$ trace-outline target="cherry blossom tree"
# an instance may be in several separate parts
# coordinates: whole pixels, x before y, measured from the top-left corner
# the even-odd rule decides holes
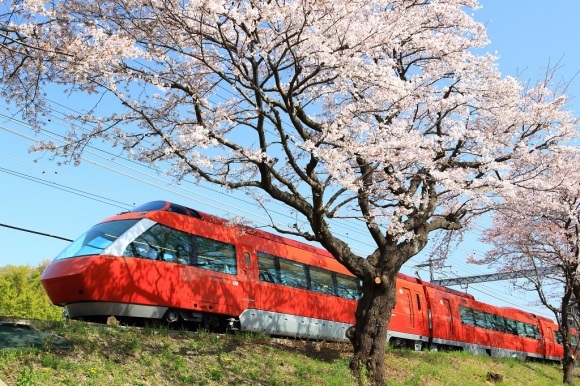
[[[493,216],[493,226],[484,233],[483,240],[493,244],[493,248],[487,253],[485,258],[477,262],[496,266],[502,271],[525,271],[527,275],[521,287],[527,290],[536,291],[542,304],[552,311],[557,321],[564,349],[563,368],[563,383],[574,385],[575,345],[579,336],[573,336],[570,324],[571,314],[571,306],[577,305],[580,298],[580,197],[580,150],[576,147],[571,148],[561,148],[559,152],[543,160],[542,174],[543,180],[527,181],[504,197],[505,201],[499,206]]]
[[[472,219],[489,208],[497,193],[536,176],[532,161],[575,133],[576,119],[565,109],[566,99],[543,83],[527,88],[515,78],[500,76],[494,55],[478,54],[487,43],[485,28],[467,13],[479,6],[476,0],[340,0],[193,0],[182,2],[151,0],[75,0],[48,2],[40,0],[3,0],[9,8],[0,25],[2,96],[21,108],[26,118],[39,128],[51,110],[45,99],[46,86],[61,87],[69,95],[92,95],[101,98],[85,115],[72,117],[65,145],[42,143],[36,149],[50,150],[67,162],[79,163],[84,148],[92,141],[104,139],[126,151],[134,159],[154,165],[178,179],[191,177],[236,190],[255,191],[286,205],[297,220],[285,227],[272,224],[278,231],[321,244],[364,283],[354,326],[348,332],[355,352],[350,366],[356,373],[366,367],[374,384],[385,384],[384,359],[388,323],[396,300],[395,279],[402,265],[426,246],[430,233],[465,230]],[[367,256],[358,255],[333,229],[334,222],[345,218],[364,222],[375,250]],[[113,114],[100,105],[117,100]]]

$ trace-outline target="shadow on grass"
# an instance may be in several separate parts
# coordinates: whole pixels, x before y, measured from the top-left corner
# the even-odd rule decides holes
[[[9,349],[34,348],[49,350],[72,349],[73,345],[70,341],[62,337],[51,332],[40,332],[27,323],[14,320],[5,320],[0,322],[0,349],[4,350]]]

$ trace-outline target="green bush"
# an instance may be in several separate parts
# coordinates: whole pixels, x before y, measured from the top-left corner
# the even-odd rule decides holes
[[[52,305],[40,282],[40,277],[44,269],[49,262],[44,262],[35,267],[26,265],[22,266],[17,266],[9,265],[0,267],[0,316],[5,316],[31,319],[54,320],[62,320],[62,308]]]

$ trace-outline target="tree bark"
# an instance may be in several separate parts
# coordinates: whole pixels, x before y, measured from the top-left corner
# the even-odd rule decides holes
[[[563,368],[563,383],[569,385],[574,385],[574,373],[575,361],[572,347],[568,344],[564,344],[564,356],[562,360]]]
[[[393,308],[396,302],[396,273],[391,277],[381,276],[368,281],[363,281],[363,296],[359,301],[355,315],[356,319],[356,324],[347,331],[347,337],[351,340],[354,350],[354,355],[350,363],[350,368],[357,377],[366,376],[371,383],[376,386],[382,386],[386,385],[384,360],[387,341],[388,323],[391,317]]]
[[[561,309],[561,320],[559,323],[559,331],[563,339],[563,356],[562,360],[563,372],[563,383],[569,385],[574,385],[575,350],[572,343],[575,338],[572,334],[569,318],[570,314],[570,302],[575,292],[574,284],[575,286],[574,278],[578,269],[578,264],[568,264],[564,266],[564,275],[566,278],[566,282],[564,294],[562,298]]]

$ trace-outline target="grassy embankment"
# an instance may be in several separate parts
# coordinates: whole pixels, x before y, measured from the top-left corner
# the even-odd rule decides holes
[[[98,326],[77,322],[71,324],[39,322],[33,325],[41,331],[52,331],[69,340],[75,347],[71,350],[51,351],[47,349],[0,350],[0,378],[10,386],[51,385],[221,385],[229,384],[248,385],[357,385],[348,368],[351,346],[344,344],[277,339],[259,335],[236,334],[222,335],[200,332],[172,331],[148,328],[142,329]],[[463,353],[421,352],[389,350],[387,356],[389,385],[485,385],[494,384],[487,379],[487,372],[503,375],[502,385],[561,385],[560,366],[507,360],[496,361],[489,358],[471,356]]]

